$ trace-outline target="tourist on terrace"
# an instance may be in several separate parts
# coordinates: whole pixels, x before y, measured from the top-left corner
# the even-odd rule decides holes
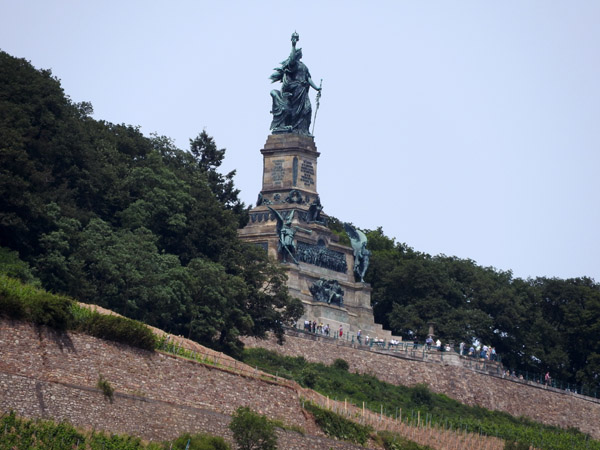
[[[433,340],[431,336],[428,336],[426,340],[427,349],[430,350],[432,345],[433,345]]]

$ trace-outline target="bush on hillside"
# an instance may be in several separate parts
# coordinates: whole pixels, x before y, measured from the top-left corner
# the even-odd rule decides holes
[[[0,275],[0,314],[6,317],[14,319],[30,321],[37,325],[45,325],[60,330],[66,330],[72,320],[72,316],[70,308],[74,301],[66,297],[55,295],[29,285],[24,284],[20,281],[9,277],[5,275]]]
[[[37,325],[43,325],[61,331],[72,329],[103,339],[109,340],[151,351],[155,349],[156,339],[151,329],[140,322],[119,316],[105,315],[79,306],[70,298],[53,294],[26,284],[19,280],[0,274],[0,317],[31,322]]]
[[[172,450],[230,450],[230,447],[223,438],[202,433],[192,435],[189,433],[184,433],[177,438],[172,444]],[[187,446],[189,441],[189,447]]]
[[[239,407],[233,415],[229,427],[232,432],[237,445],[240,450],[273,450],[277,448],[277,437],[274,424],[265,416],[258,414],[246,407]]]
[[[387,431],[380,431],[377,435],[379,439],[382,443],[385,450],[431,450],[431,447],[418,444],[405,438],[399,434]]]
[[[333,363],[333,367],[340,370],[347,371],[349,370],[349,365],[347,361],[343,359],[339,358],[337,358]]]
[[[422,406],[431,406],[433,401],[433,397],[432,393],[427,385],[423,383],[419,383],[414,386],[411,392],[410,396],[412,401],[417,407]]]
[[[313,415],[317,424],[323,431],[327,435],[339,439],[363,445],[367,442],[373,430],[371,427],[358,424],[326,409],[321,408],[308,401],[303,407]]]
[[[18,279],[25,283],[30,284],[37,287],[41,284],[39,280],[35,278],[28,263],[25,262],[20,259],[18,252],[10,250],[4,247],[0,247],[0,273],[9,277]]]
[[[155,336],[150,328],[140,322],[122,317],[118,316],[101,314],[97,312],[87,310],[90,312],[81,312],[75,316],[79,319],[75,325],[75,329],[95,337],[125,344],[152,351],[156,348],[156,340]],[[87,308],[76,307],[82,309]]]

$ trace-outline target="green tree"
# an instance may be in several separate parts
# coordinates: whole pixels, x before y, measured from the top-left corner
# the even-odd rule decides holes
[[[231,353],[238,352],[242,347],[239,336],[249,334],[263,337],[272,329],[282,338],[282,326],[300,316],[302,304],[288,296],[285,274],[258,249],[242,244],[237,237],[237,225],[244,222],[245,210],[233,182],[235,170],[224,175],[218,172],[226,154],[204,130],[191,144],[191,151],[179,150],[168,137],[144,137],[137,127],[94,120],[91,116],[93,109],[89,103],[73,104],[63,92],[59,81],[48,71],[38,71],[28,62],[0,52],[0,246],[18,253],[24,262],[29,264],[46,289],[71,295],[83,301],[100,304],[128,316],[179,334],[184,334]]]
[[[217,171],[224,160],[226,149],[218,149],[214,139],[204,130],[194,139],[190,139],[190,151],[201,171],[206,175],[209,186],[218,199],[226,208],[234,211],[237,215],[241,215],[244,209],[244,205],[238,197],[240,191],[234,187],[233,179],[236,173],[234,170],[224,175]],[[241,227],[246,223],[240,223]]]
[[[28,263],[22,261],[16,251],[12,251],[4,247],[0,247],[0,275],[5,275],[9,277],[17,279],[25,283],[37,286],[40,284],[39,280],[35,278]]]
[[[239,407],[233,415],[229,427],[232,432],[237,445],[240,450],[272,450],[277,448],[277,437],[274,426],[268,418],[254,412],[247,407]]]

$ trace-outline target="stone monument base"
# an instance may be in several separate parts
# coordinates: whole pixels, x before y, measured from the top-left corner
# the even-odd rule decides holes
[[[288,275],[288,288],[291,296],[297,298],[303,303],[305,311],[299,321],[300,325],[306,320],[329,326],[333,333],[341,326],[344,332],[355,336],[359,329],[364,336],[388,340],[392,338],[400,340],[374,322],[371,300],[371,289],[368,284],[356,282],[353,271],[354,263],[354,250],[348,246],[339,243],[339,237],[327,227],[328,216],[323,212],[317,189],[317,160],[319,156],[313,137],[294,134],[278,134],[269,136],[263,150],[263,183],[256,207],[249,212],[249,223],[238,232],[241,239],[262,246],[270,257],[281,262]],[[294,250],[281,249],[277,225],[280,219],[284,219],[289,230],[293,230]],[[322,285],[333,286],[333,290],[323,290]],[[312,294],[311,290],[321,290],[321,296]],[[338,296],[332,296],[331,292],[336,292]]]

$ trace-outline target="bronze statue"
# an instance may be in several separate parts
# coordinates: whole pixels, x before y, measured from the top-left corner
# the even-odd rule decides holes
[[[295,264],[299,264],[295,257],[296,249],[296,244],[294,241],[294,236],[298,230],[310,233],[313,231],[302,228],[292,226],[292,221],[294,216],[295,210],[293,210],[288,214],[286,220],[275,210],[269,206],[266,207],[274,214],[277,221],[276,231],[279,238],[278,251],[282,256],[283,262],[287,262],[287,256],[289,255]]]
[[[364,276],[368,267],[371,252],[366,248],[367,240],[365,234],[348,223],[344,223],[344,228],[350,239],[352,247],[354,251],[354,271],[355,277],[364,283]]]
[[[302,49],[296,49],[296,44],[299,39],[299,35],[295,31],[291,37],[292,49],[289,57],[281,63],[281,67],[277,68],[270,78],[273,82],[282,81],[281,91],[272,89],[271,94],[273,103],[272,108],[273,119],[270,128],[274,134],[281,133],[294,133],[311,136],[309,130],[312,112],[309,96],[310,87],[320,92],[321,88],[316,86],[312,79],[308,69],[301,61],[302,55]]]
[[[321,218],[321,214],[323,207],[320,201],[320,197],[318,195],[315,200],[310,204],[307,219],[310,222],[316,222],[324,224],[324,220]]]

